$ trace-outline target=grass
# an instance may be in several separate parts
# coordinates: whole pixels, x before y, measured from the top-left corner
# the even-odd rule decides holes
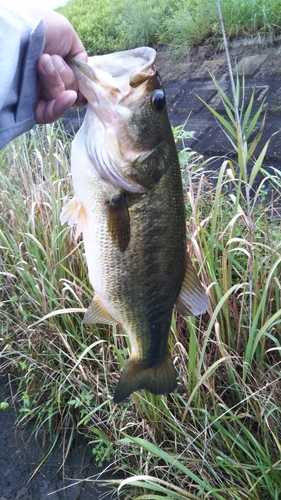
[[[97,464],[108,464],[115,475],[108,484],[126,494],[126,498],[147,498],[278,499],[281,487],[280,366],[280,343],[281,317],[280,300],[281,225],[275,202],[266,202],[260,184],[247,206],[243,169],[228,162],[223,163],[219,172],[207,172],[200,158],[190,151],[181,151],[185,184],[190,253],[210,296],[210,315],[186,320],[176,316],[172,320],[170,346],[179,375],[179,388],[176,394],[159,398],[143,391],[133,395],[129,403],[114,407],[112,400],[113,389],[127,356],[127,345],[120,329],[113,327],[97,329],[81,325],[81,315],[93,297],[88,283],[82,241],[76,243],[71,229],[62,227],[59,222],[59,212],[72,191],[69,176],[69,142],[60,128],[46,126],[19,138],[1,152],[1,295],[0,299],[2,368],[16,384],[15,398],[19,409],[18,425],[33,420],[35,437],[48,432],[52,443],[46,457],[58,441],[64,439],[65,459],[74,438],[80,432],[87,436]],[[266,176],[274,186],[275,196],[280,196],[281,184],[280,173],[273,171]],[[179,139],[183,135],[179,129],[175,131]],[[254,229],[250,234],[249,216]]]
[[[168,44],[170,49],[179,54],[186,54],[187,49],[201,43],[213,43],[218,44],[223,40],[216,2],[212,0],[187,0],[183,1],[175,0],[137,0],[133,2],[126,0],[69,0],[65,6],[57,9],[69,19],[78,32],[90,55],[118,50],[123,50],[143,45]],[[224,0],[221,4],[224,20],[229,39],[236,37],[247,38],[265,36],[271,41],[275,35],[280,34],[281,18],[280,0]]]
[[[262,166],[266,145],[259,156],[255,157],[256,147],[261,138],[262,129],[257,129],[257,118],[262,116],[263,108],[253,114],[253,98],[244,106],[244,82],[236,80],[233,104],[217,84],[217,90],[227,110],[228,122],[216,115],[238,157],[237,164],[226,160],[215,173],[192,151],[183,149],[180,153],[185,192],[189,252],[210,298],[209,313],[197,318],[182,318],[175,313],[171,324],[170,347],[179,376],[179,387],[177,393],[167,396],[154,396],[143,391],[133,394],[129,402],[116,406],[112,402],[113,389],[128,356],[126,338],[119,327],[97,328],[81,324],[81,315],[90,302],[93,293],[88,283],[82,240],[75,242],[73,229],[62,227],[59,222],[60,209],[72,193],[69,171],[70,140],[60,127],[48,126],[36,129],[16,140],[0,152],[0,269],[1,369],[9,378],[18,410],[18,426],[33,420],[33,434],[41,438],[45,432],[51,439],[50,448],[45,450],[46,457],[58,441],[63,440],[65,460],[75,437],[80,433],[87,437],[97,464],[112,470],[112,479],[106,483],[128,499],[146,499],[279,500],[281,488],[281,402],[280,389],[281,367],[281,227],[280,216],[281,174],[272,168],[265,172]],[[264,180],[256,182],[261,172],[275,195],[269,199],[264,192]],[[181,128],[174,131],[178,142],[185,137]]]

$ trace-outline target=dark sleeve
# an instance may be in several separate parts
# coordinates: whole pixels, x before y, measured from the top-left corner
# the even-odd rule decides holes
[[[40,21],[18,10],[14,10],[0,4],[0,52],[1,56],[0,77],[0,148],[5,146],[12,139],[33,127],[35,123],[34,110],[34,104],[36,99],[37,87],[37,62],[39,57],[42,53],[44,45],[44,25],[42,20]]]

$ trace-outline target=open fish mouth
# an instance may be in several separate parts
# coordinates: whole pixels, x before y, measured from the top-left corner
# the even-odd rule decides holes
[[[136,49],[91,57],[91,65],[82,62],[74,58],[68,57],[67,62],[70,66],[83,87],[90,82],[103,87],[113,94],[119,93],[126,94],[131,88],[135,88],[155,74],[156,70],[154,64],[156,56],[156,51],[149,47],[141,47]],[[124,66],[124,59],[126,63]]]

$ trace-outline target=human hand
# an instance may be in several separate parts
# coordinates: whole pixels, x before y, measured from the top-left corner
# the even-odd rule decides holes
[[[83,62],[87,62],[87,54],[83,45],[73,27],[65,17],[53,11],[49,11],[41,9],[31,8],[28,11],[37,18],[42,18],[45,26],[45,44],[43,52],[39,59],[37,68],[39,79],[39,83],[38,96],[35,105],[35,118],[37,123],[50,123],[58,119],[66,113],[74,103],[78,105],[86,104],[86,99],[79,93],[76,79],[74,73],[63,59],[68,55],[76,58]]]

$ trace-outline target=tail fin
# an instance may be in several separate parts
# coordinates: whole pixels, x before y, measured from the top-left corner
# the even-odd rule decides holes
[[[145,389],[150,392],[156,395],[160,395],[173,392],[177,388],[176,376],[176,372],[169,352],[167,351],[166,355],[160,363],[148,367],[146,362],[138,359],[130,359],[127,365],[121,375],[114,396],[114,403],[121,403],[133,392],[141,389]]]

